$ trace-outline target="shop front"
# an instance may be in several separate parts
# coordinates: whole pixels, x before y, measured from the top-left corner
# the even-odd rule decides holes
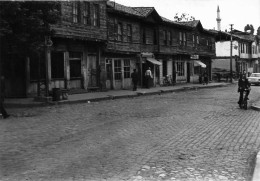
[[[138,61],[136,57],[130,57],[128,58],[106,58],[105,61],[106,79],[106,88],[109,89],[117,89],[115,90],[124,89],[130,89],[132,86],[131,74],[133,71],[133,69],[137,69],[137,72],[141,72],[139,70],[137,61]]]
[[[141,55],[142,69],[141,67],[142,73],[142,86],[145,86],[145,74],[146,70],[150,69],[152,73],[152,80],[150,84],[150,86],[155,86],[160,85],[160,68],[162,65],[162,63],[156,59],[154,57],[153,53],[142,53]]]

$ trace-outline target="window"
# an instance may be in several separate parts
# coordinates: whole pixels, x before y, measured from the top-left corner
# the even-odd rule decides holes
[[[130,60],[129,59],[125,59],[124,62],[124,78],[130,78]]]
[[[127,42],[132,42],[132,27],[129,23],[127,26]]]
[[[195,39],[195,35],[192,35],[192,38],[193,42],[192,46],[195,47],[196,44]]]
[[[114,62],[114,76],[115,80],[121,80],[121,60],[119,59],[115,59]]]
[[[78,7],[80,7],[78,2],[73,2],[72,7],[72,11],[73,23],[79,23],[80,21],[80,8]]]
[[[165,29],[163,32],[164,39],[163,42],[164,40],[164,45],[167,45],[167,31]]]
[[[90,3],[88,2],[84,2],[84,6],[83,17],[83,23],[86,25],[90,25],[91,24],[90,17]]]
[[[123,29],[122,24],[123,23],[118,23],[118,31],[117,29],[118,33],[118,41],[122,41],[123,39],[123,35],[122,37],[123,31],[122,27]]]
[[[186,46],[187,44],[186,33],[184,32],[179,32],[179,44],[183,46]]]
[[[168,31],[168,35],[167,38],[168,36],[169,45],[172,45],[172,32],[170,31]]]
[[[81,63],[82,53],[80,52],[69,52],[69,56],[70,72],[70,77],[73,78],[77,78],[81,77]]]
[[[94,8],[93,21],[93,25],[96,26],[100,26],[100,18],[99,15],[100,17],[99,12],[99,6],[100,5],[96,4],[95,3]]]
[[[197,47],[200,43],[198,34],[196,37],[197,41]]]
[[[179,45],[182,45],[183,41],[182,36],[182,32],[179,32]]]
[[[51,52],[51,77],[54,78],[64,78],[64,53],[62,52]]]
[[[157,45],[157,33],[156,29],[154,29],[153,40],[153,44],[156,45]]]
[[[146,30],[147,29],[143,28],[143,44],[146,44]]]
[[[214,50],[215,48],[215,42],[213,41],[211,45],[212,45],[211,50]]]
[[[183,36],[183,45],[186,46],[187,44],[186,33],[184,31]]]

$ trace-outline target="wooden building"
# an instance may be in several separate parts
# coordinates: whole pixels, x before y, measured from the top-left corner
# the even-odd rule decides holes
[[[138,71],[140,76],[140,82],[143,86],[143,79],[145,70],[150,66],[153,76],[153,82],[154,86],[162,84],[163,78],[167,75],[171,75],[175,82],[199,82],[199,74],[206,71],[211,76],[211,60],[215,55],[215,33],[204,29],[199,21],[186,22],[180,23],[172,21],[160,16],[153,7],[128,7],[109,1],[107,2],[108,22],[108,46],[106,52],[106,67],[112,67],[107,69],[112,72],[108,74],[110,77],[107,82],[108,88],[113,88],[117,89],[122,88],[129,88],[131,85],[129,74],[124,72],[131,72],[135,67]],[[126,64],[131,66],[125,66]]]
[[[154,7],[129,7],[105,0],[96,0],[94,1],[60,1],[61,17],[61,21],[51,27],[55,32],[54,36],[46,38],[46,45],[43,52],[31,56],[23,61],[19,61],[19,66],[15,72],[22,71],[22,74],[15,78],[16,82],[10,80],[7,86],[9,95],[25,97],[39,96],[42,92],[42,88],[47,92],[51,92],[54,88],[67,89],[71,92],[76,91],[86,91],[89,89],[101,88],[110,89],[130,89],[132,85],[130,76],[135,68],[139,74],[139,86],[144,86],[144,72],[149,66],[152,70],[154,86],[161,85],[163,80],[166,75],[171,75],[174,81],[178,83],[194,82],[195,83],[199,81],[199,74],[206,70],[209,76],[211,73],[211,58],[215,56],[215,33],[204,29],[199,21],[184,22],[182,23],[172,21],[160,16]]]
[[[27,63],[27,74],[30,75],[27,79],[27,91],[26,89],[27,96],[34,96],[39,93],[41,84],[47,82],[48,86],[44,85],[49,89],[50,93],[53,88],[69,89],[70,91],[77,90],[85,90],[101,86],[100,85],[100,72],[105,69],[104,59],[102,55],[106,46],[107,36],[106,2],[106,0],[98,1],[60,1],[61,11],[61,21],[51,27],[55,32],[55,36],[50,37],[51,45],[44,54],[30,57]]]

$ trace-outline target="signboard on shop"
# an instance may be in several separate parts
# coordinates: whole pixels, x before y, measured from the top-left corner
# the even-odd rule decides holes
[[[199,59],[199,55],[191,55],[191,59]]]

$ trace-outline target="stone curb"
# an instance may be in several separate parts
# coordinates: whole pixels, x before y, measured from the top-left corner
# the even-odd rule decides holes
[[[138,92],[137,90],[136,94],[126,95],[111,95],[100,97],[92,98],[88,99],[76,100],[66,100],[54,102],[42,103],[34,104],[30,103],[26,104],[18,103],[19,104],[13,103],[7,103],[4,105],[8,108],[18,108],[33,107],[37,107],[52,106],[57,105],[72,104],[83,103],[96,102],[109,100],[113,100],[125,98],[132,98],[140,96],[157,95],[163,94],[164,93],[168,93],[177,92],[194,90],[203,89],[208,89],[212,88],[228,86],[226,85],[210,85],[208,86],[199,86],[183,87],[175,89],[163,90],[157,90],[149,92]]]
[[[251,107],[251,109],[258,111],[260,111],[260,107],[255,105],[256,104],[252,104]]]
[[[255,166],[253,176],[252,181],[260,181],[260,152],[258,152],[256,156],[255,162]]]

